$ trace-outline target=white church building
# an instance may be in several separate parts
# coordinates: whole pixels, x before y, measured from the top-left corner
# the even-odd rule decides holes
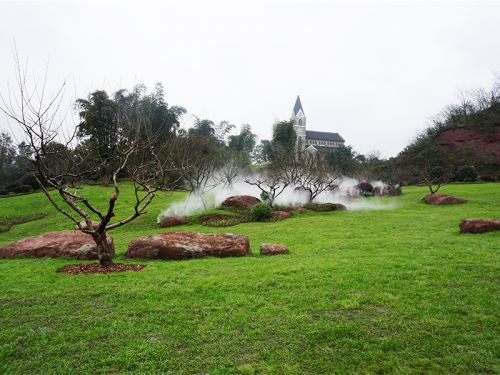
[[[345,143],[345,140],[337,133],[315,131],[306,129],[306,117],[299,97],[298,95],[292,113],[291,120],[294,120],[294,129],[297,133],[298,139],[302,141],[306,149],[310,151],[318,151],[327,153],[333,151],[333,148]]]

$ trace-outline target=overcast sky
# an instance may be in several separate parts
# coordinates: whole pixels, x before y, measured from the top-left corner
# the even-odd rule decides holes
[[[493,72],[500,71],[500,2],[311,2],[264,1],[198,2],[0,2],[0,72],[0,92],[6,96],[8,84],[14,82],[12,51],[15,43],[21,60],[29,59],[29,72],[42,76],[50,55],[49,84],[52,89],[60,85],[64,77],[69,77],[70,86],[66,93],[67,101],[85,97],[94,90],[103,89],[111,93],[120,88],[131,89],[136,83],[144,83],[151,91],[155,82],[163,82],[167,104],[184,106],[189,114],[219,122],[225,119],[236,125],[249,124],[260,139],[270,139],[274,121],[289,119],[297,96],[301,98],[309,130],[337,132],[359,153],[380,150],[384,158],[394,156],[405,147],[418,130],[426,127],[427,119],[455,100],[458,87],[487,86],[493,81]],[[0,118],[0,129],[9,130],[3,114]],[[191,123],[187,117],[182,122],[187,127]]]

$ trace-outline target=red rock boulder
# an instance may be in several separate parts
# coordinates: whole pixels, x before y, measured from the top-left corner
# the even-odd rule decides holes
[[[303,211],[302,207],[296,206],[290,206],[287,208],[291,211],[297,212],[297,213],[301,214]]]
[[[270,214],[273,216],[281,218],[279,219],[283,219],[290,218],[292,216],[291,212],[285,211],[274,211]]]
[[[234,257],[250,255],[251,251],[248,237],[244,235],[228,233],[208,234],[203,234],[185,231],[176,231],[172,232],[165,232],[138,238],[130,242],[127,250],[125,256],[129,258],[141,257],[142,258],[170,260],[178,260],[190,258],[200,258],[205,256],[226,257]]]
[[[284,254],[288,252],[289,250],[285,245],[281,244],[264,243],[260,245],[260,255],[273,255]]]
[[[187,224],[187,220],[184,216],[176,215],[174,216],[167,216],[162,219],[160,225],[163,229],[164,228],[172,226]]]
[[[460,233],[470,233],[474,234],[483,233],[500,230],[500,219],[495,219],[473,218],[468,219],[462,219],[459,225]]]
[[[239,195],[241,196],[236,196],[228,197],[221,205],[221,206],[225,206],[227,207],[232,206],[248,208],[252,208],[255,204],[262,203],[261,200],[255,197],[246,195]]]
[[[231,219],[235,218],[234,217],[226,215],[219,215],[214,214],[210,215],[204,215],[200,216],[200,222],[203,223],[207,221],[227,220]]]
[[[0,247],[0,258],[7,258],[15,256],[31,256],[40,258],[45,256],[54,257],[76,257],[77,259],[90,260],[98,259],[96,245],[91,235],[78,231],[68,230],[57,232],[50,232],[37,236],[24,238],[11,244]],[[106,234],[108,247],[112,256],[115,254],[113,238],[108,234]]]
[[[457,198],[453,196],[441,194],[428,194],[422,199],[427,203],[433,205],[439,205],[456,204],[460,204],[465,203],[468,201],[463,199]]]
[[[384,196],[388,196],[389,194],[389,190],[390,190],[389,186],[378,186],[374,188],[374,196],[377,197]]]

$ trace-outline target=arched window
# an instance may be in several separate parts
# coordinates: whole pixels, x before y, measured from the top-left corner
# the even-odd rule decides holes
[[[299,119],[299,125],[302,125],[302,121],[303,120]]]

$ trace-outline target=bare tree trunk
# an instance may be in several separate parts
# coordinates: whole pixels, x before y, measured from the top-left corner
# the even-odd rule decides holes
[[[112,260],[112,256],[108,247],[106,236],[106,232],[101,233],[96,233],[93,237],[93,238],[96,243],[97,247],[98,259],[101,265],[105,266],[109,266],[114,264]]]

